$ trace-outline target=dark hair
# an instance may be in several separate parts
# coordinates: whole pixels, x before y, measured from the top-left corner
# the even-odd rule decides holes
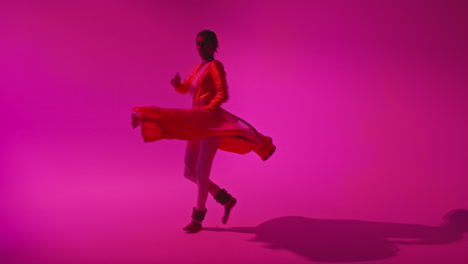
[[[202,36],[206,38],[206,39],[214,44],[215,50],[216,51],[218,47],[218,40],[216,35],[213,31],[209,30],[203,30],[196,35],[198,36]]]

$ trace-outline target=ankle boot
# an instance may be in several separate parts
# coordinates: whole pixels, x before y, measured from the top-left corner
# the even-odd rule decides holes
[[[197,210],[196,208],[193,208],[192,219],[191,223],[182,229],[188,232],[186,233],[194,233],[198,232],[202,229],[202,225],[201,223],[204,219],[207,212],[206,208],[204,211]]]
[[[214,197],[216,201],[224,206],[224,215],[222,219],[222,223],[225,224],[226,224],[230,214],[231,209],[233,208],[237,201],[233,196],[228,193],[227,192],[225,189],[221,189],[215,197]]]

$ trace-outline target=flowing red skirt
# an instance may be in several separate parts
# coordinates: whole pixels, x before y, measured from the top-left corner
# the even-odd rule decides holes
[[[132,121],[132,126],[135,128],[141,125],[142,129],[142,135],[146,143],[164,139],[171,139],[190,140],[214,136],[222,136],[221,142],[218,148],[225,151],[243,154],[253,151],[259,155],[263,160],[267,160],[274,152],[276,148],[272,143],[272,139],[263,135],[245,121],[230,113],[223,109],[219,109],[215,111],[210,111],[198,109],[173,109],[151,106],[153,107],[137,107],[133,108]]]

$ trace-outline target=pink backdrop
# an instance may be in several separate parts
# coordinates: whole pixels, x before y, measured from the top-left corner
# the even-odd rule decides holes
[[[258,244],[245,242],[250,238],[244,235],[229,238],[237,253],[216,245],[226,233],[207,232],[188,237],[179,229],[188,222],[196,188],[182,177],[185,142],[172,140],[144,144],[139,131],[130,129],[130,110],[135,106],[189,107],[190,99],[173,91],[168,82],[178,72],[185,78],[200,60],[195,50],[195,34],[205,28],[217,32],[220,44],[216,58],[225,64],[231,98],[224,106],[229,111],[247,120],[263,133],[273,138],[278,150],[270,160],[263,162],[254,154],[241,155],[218,152],[211,178],[240,198],[231,226],[254,226],[276,217],[295,215],[313,218],[346,219],[438,225],[443,214],[453,209],[468,207],[468,152],[467,91],[468,71],[467,4],[463,1],[217,1],[83,1],[6,1],[0,2],[0,109],[2,113],[1,140],[0,212],[2,216],[0,244],[5,260],[36,263],[70,260],[86,263],[120,260],[132,263],[198,263],[189,256],[215,261],[227,255],[235,263],[258,260],[300,262],[305,260],[290,252],[267,250]],[[466,263],[466,242],[455,244],[447,251],[409,247],[398,256],[386,260],[406,264],[437,259],[449,263]],[[221,208],[210,200],[207,226],[218,226]],[[205,257],[205,247],[215,247],[218,252]],[[190,255],[178,253],[181,246],[190,248]]]

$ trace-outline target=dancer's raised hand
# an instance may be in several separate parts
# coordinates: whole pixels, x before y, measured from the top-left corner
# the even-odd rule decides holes
[[[173,78],[171,81],[171,85],[175,87],[178,87],[180,83],[181,79],[179,73],[177,73]]]

